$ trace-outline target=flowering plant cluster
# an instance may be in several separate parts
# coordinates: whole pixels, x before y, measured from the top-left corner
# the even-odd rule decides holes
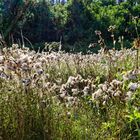
[[[115,130],[119,127],[121,128],[119,132],[121,137],[123,126],[124,121],[121,120],[122,124],[121,125],[118,118],[122,117],[126,120],[134,113],[139,112],[140,74],[140,68],[135,65],[140,66],[136,62],[137,51],[130,49],[123,49],[119,51],[111,50],[105,52],[103,47],[97,54],[92,54],[92,53],[84,55],[80,53],[78,54],[73,54],[61,52],[42,52],[42,53],[31,51],[27,48],[19,48],[18,44],[13,44],[11,48],[4,48],[0,50],[0,104],[2,112],[2,127],[3,136],[5,139],[9,139],[11,133],[15,133],[22,136],[31,133],[28,128],[32,128],[37,123],[42,122],[37,128],[41,131],[38,133],[42,136],[41,132],[44,132],[44,137],[52,135],[48,132],[54,131],[53,127],[59,126],[62,130],[62,124],[69,124],[69,131],[63,125],[63,132],[61,136],[69,133],[73,130],[77,129],[82,137],[84,133],[89,139],[93,139],[95,137],[91,133],[95,127],[97,133],[101,129],[102,135],[106,130],[108,126]],[[88,124],[93,119],[97,120],[99,123],[93,122],[94,125],[89,126]],[[54,140],[60,133],[59,128],[54,136]],[[87,121],[87,125],[80,124],[86,120]],[[24,126],[25,124],[29,126],[26,128]],[[80,129],[77,128],[77,125],[82,128]],[[127,127],[131,131],[134,129]],[[140,128],[136,125],[136,129]],[[58,123],[61,119],[61,124]],[[17,122],[14,117],[18,119]],[[31,134],[36,137],[34,133]],[[9,130],[8,127],[12,127]],[[84,132],[86,129],[86,135]],[[117,135],[113,137],[117,137]]]

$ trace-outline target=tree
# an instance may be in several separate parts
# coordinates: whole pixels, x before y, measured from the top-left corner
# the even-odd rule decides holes
[[[24,1],[26,2],[17,0],[12,1],[8,0],[5,0],[3,3],[3,21],[2,21],[3,23],[1,24],[5,25],[6,22],[6,26],[2,28],[5,30],[3,30],[4,34],[4,38],[8,41],[8,38],[11,33],[14,32],[14,29],[17,25],[20,19],[21,21],[24,15],[26,15],[26,12],[29,7],[32,3],[30,0],[28,1]]]

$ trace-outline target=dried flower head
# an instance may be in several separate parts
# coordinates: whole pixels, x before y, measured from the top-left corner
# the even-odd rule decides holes
[[[101,31],[97,30],[95,32],[96,35],[101,35]]]
[[[140,48],[140,37],[138,38],[136,38],[133,43],[133,47],[137,49]]]
[[[116,26],[115,25],[111,26],[113,25],[109,26],[108,31],[110,32],[114,32],[116,28]]]
[[[12,49],[18,49],[19,47],[19,45],[17,44],[12,44]]]
[[[88,47],[89,48],[95,48],[97,45],[97,43],[90,43]]]

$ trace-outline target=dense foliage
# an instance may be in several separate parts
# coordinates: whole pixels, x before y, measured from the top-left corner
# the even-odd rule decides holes
[[[135,25],[133,21],[133,17],[137,16],[139,17],[140,10],[140,6],[139,1],[135,0],[127,0],[127,2],[123,2],[117,5],[115,0],[94,0],[96,1],[88,0],[85,1],[81,0],[70,0],[65,3],[60,1],[53,3],[53,1],[37,0],[28,1],[20,0],[22,1],[16,0],[13,1],[5,0],[0,2],[0,31],[4,37],[9,43],[14,42],[22,43],[24,39],[25,43],[32,42],[34,44],[54,41],[58,42],[61,38],[63,43],[67,46],[75,44],[74,46],[79,47],[83,47],[91,42],[95,42],[97,38],[95,34],[95,30],[100,30],[109,44],[111,38],[110,33],[106,31],[110,25],[115,25],[116,27],[115,37],[117,40],[119,36],[125,36],[125,40],[131,41],[136,36]],[[136,22],[138,30],[140,30],[140,22],[138,19]]]

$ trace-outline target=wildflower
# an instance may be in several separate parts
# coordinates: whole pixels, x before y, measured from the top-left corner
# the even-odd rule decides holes
[[[106,101],[103,101],[102,105],[103,104],[104,107],[106,105]]]
[[[59,97],[64,98],[66,97],[66,92],[63,92],[63,93],[59,95]]]
[[[110,95],[114,95],[114,90],[113,92],[112,87],[109,87],[107,91]]]
[[[129,76],[128,74],[128,79],[131,80],[136,80],[137,78],[138,77],[134,74],[130,74]]]
[[[67,101],[70,102],[74,101],[74,97],[67,97]]]
[[[104,95],[103,98],[105,101],[109,98],[108,95]]]
[[[101,89],[103,90],[101,91],[107,91],[107,85],[105,84],[101,84],[97,86]]]
[[[111,26],[113,25],[109,26],[108,31],[109,32],[114,32],[114,31],[116,27],[115,25]]]
[[[7,60],[6,62],[5,60],[5,65],[6,69],[8,69],[14,71],[16,70],[16,66],[14,62],[12,61]]]
[[[121,94],[121,90],[120,92],[119,90],[115,92],[114,95],[115,97],[119,97]]]
[[[0,72],[4,71],[4,66],[2,67],[1,65],[0,70]]]
[[[3,72],[0,72],[0,78],[4,79],[8,79],[10,77]]]
[[[76,78],[74,79],[77,81],[81,81],[82,80],[82,76],[78,74]]]
[[[138,38],[134,40],[133,47],[137,49],[138,48],[140,48],[140,38]]]
[[[18,61],[22,62],[20,63],[24,63],[28,62],[28,57],[30,57],[26,54],[21,54]]]
[[[91,85],[91,89],[94,90],[95,90],[96,86],[97,85]]]
[[[123,75],[123,79],[124,81],[131,80],[136,80],[137,79],[137,75],[136,75],[135,71],[130,71],[124,74],[126,75]]]
[[[126,100],[130,100],[132,96],[132,91],[128,91],[126,94],[126,99],[125,97]]]
[[[97,45],[97,43],[92,43],[87,47],[90,48],[95,48]]]
[[[75,82],[75,77],[71,76],[68,78],[67,84],[72,83],[74,80]]]
[[[95,32],[96,35],[101,35],[101,31],[97,30]]]
[[[69,112],[67,112],[67,117],[70,118],[71,117],[71,113]]]
[[[0,56],[0,64],[4,62],[4,56]]]
[[[64,84],[63,83],[60,89],[60,93],[61,93],[66,90],[66,85]]]
[[[27,63],[23,63],[21,66],[21,69],[24,71],[28,71],[29,69],[29,67]]]
[[[83,92],[85,97],[86,96],[87,96],[89,92],[90,89],[89,86],[85,86],[87,87],[84,87]]]
[[[123,75],[123,81],[128,81],[130,79],[126,76],[128,75]]]
[[[52,85],[50,82],[48,82],[45,84],[45,88],[50,89]]]
[[[39,62],[44,63],[46,63],[46,59],[43,57],[41,58],[39,58]]]
[[[53,53],[52,53],[46,57],[48,58],[46,59],[51,60],[56,60],[56,61],[60,59]]]
[[[39,75],[43,74],[43,70],[42,69],[38,69],[40,70],[37,70],[37,72]]]
[[[113,87],[114,86],[118,86],[122,85],[122,82],[115,79],[109,84]]]
[[[138,83],[133,83],[131,82],[128,86],[128,88],[132,91],[133,91],[137,90],[138,86]]]
[[[70,91],[72,91],[73,96],[78,95],[78,89],[75,88],[74,90],[74,88]]]
[[[29,86],[31,83],[31,79],[22,79],[22,82],[25,86]]]
[[[19,47],[19,45],[17,44],[12,44],[12,49],[18,49]]]
[[[38,62],[34,64],[34,68],[37,69],[38,69],[42,67],[42,63]]]
[[[102,89],[103,84],[99,84],[98,87],[98,88]]]
[[[92,98],[93,100],[98,98],[102,95],[102,91],[103,90],[99,89],[97,91],[92,94]]]

